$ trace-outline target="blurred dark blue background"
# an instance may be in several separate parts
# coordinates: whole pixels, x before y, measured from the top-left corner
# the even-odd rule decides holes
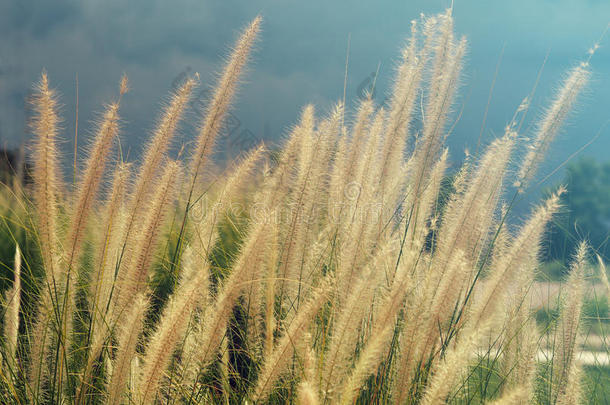
[[[260,12],[264,17],[263,32],[233,114],[234,130],[252,139],[280,140],[305,103],[314,102],[321,114],[342,97],[347,37],[352,35],[347,90],[348,107],[354,107],[360,85],[380,66],[377,99],[381,101],[392,80],[394,62],[411,26],[409,22],[423,12],[427,14],[441,12],[451,4],[448,0],[382,1],[371,2],[266,0],[261,1],[155,0],[124,1],[60,0],[50,1],[6,0],[0,3],[0,143],[14,147],[26,137],[24,100],[43,68],[47,70],[63,104],[65,155],[71,155],[74,130],[75,77],[78,73],[80,100],[80,129],[87,129],[104,102],[116,95],[117,82],[124,71],[128,74],[132,89],[124,101],[122,143],[136,155],[152,126],[161,102],[181,73],[200,72],[203,88],[211,83],[239,29]],[[485,143],[501,131],[524,96],[528,94],[548,51],[548,58],[529,117],[535,120],[566,70],[586,57],[588,48],[596,42],[610,20],[610,0],[492,0],[488,1],[456,0],[454,7],[457,33],[466,35],[470,43],[457,110],[464,108],[462,117],[448,141],[455,164],[462,160],[464,148],[475,149],[495,69],[503,46],[504,51],[483,137]],[[610,115],[610,38],[606,38],[592,61],[593,80],[564,131],[554,145],[542,173],[548,173],[595,135]],[[585,154],[601,160],[609,160],[610,132],[608,128]],[[184,129],[183,142],[193,137],[188,125]]]

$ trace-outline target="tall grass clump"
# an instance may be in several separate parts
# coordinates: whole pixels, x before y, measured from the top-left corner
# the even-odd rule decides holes
[[[312,105],[306,106],[282,145],[273,152],[261,145],[229,165],[224,175],[215,176],[211,164],[215,145],[260,29],[260,16],[245,28],[232,51],[202,117],[193,147],[173,159],[171,149],[199,76],[186,78],[168,98],[139,164],[124,162],[116,151],[120,128],[120,102],[128,87],[122,78],[117,97],[105,106],[74,188],[65,185],[60,170],[60,122],[57,97],[45,72],[36,88],[32,129],[35,139],[31,152],[34,184],[3,200],[3,219],[13,254],[4,266],[0,392],[4,403],[77,404],[280,403],[319,404],[387,403],[432,404],[469,402],[574,404],[585,394],[578,354],[588,252],[584,243],[575,256],[548,358],[539,362],[543,333],[535,328],[529,306],[545,228],[559,209],[559,191],[535,207],[519,227],[509,229],[507,218],[534,176],[542,158],[590,76],[587,62],[570,71],[534,129],[529,144],[520,124],[529,104],[524,101],[499,137],[454,173],[450,173],[450,154],[443,144],[449,133],[467,42],[454,34],[452,11],[412,22],[411,35],[399,59],[389,105],[378,108],[370,96],[358,102],[352,115],[340,101],[327,114],[318,115]],[[472,396],[475,379],[488,382]]]

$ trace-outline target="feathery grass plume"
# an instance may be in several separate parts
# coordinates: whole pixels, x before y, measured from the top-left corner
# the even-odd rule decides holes
[[[4,359],[9,364],[9,368],[14,369],[17,365],[17,350],[19,326],[19,312],[21,301],[21,251],[17,242],[15,246],[14,265],[14,273],[13,285],[5,294],[7,306],[4,317],[4,338],[9,352],[4,355]]]
[[[183,278],[169,300],[161,315],[157,328],[151,337],[146,349],[140,376],[136,385],[135,392],[136,402],[144,404],[153,403],[157,395],[161,378],[169,364],[172,355],[179,341],[184,337],[191,313],[200,305],[202,299],[206,298],[209,285],[209,268],[196,268],[190,247],[186,246],[182,261],[183,269]]]
[[[65,270],[66,274],[64,303],[61,307],[62,315],[62,334],[68,342],[72,342],[73,336],[73,313],[75,309],[76,288],[74,284],[78,277],[75,272],[81,256],[84,234],[89,216],[96,199],[97,194],[112,145],[119,129],[119,101],[108,105],[100,123],[85,164],[85,168],[82,175],[82,180],[78,182],[74,208],[70,215],[71,220],[65,245]],[[126,86],[122,85],[121,91]]]
[[[148,300],[144,298],[143,294],[138,294],[132,301],[132,305],[126,309],[126,314],[124,317],[124,321],[117,325],[117,334],[116,338],[117,344],[116,352],[112,364],[112,372],[107,387],[107,393],[106,404],[115,405],[125,402],[123,396],[127,387],[128,377],[132,366],[132,362],[136,353],[136,348],[141,331],[142,331],[144,319],[148,306]]]
[[[334,231],[332,221],[325,222],[324,219],[327,219],[328,211],[326,211],[326,206],[323,206],[321,212],[317,212],[312,214],[318,222],[311,232],[311,242],[309,242],[309,248],[303,253],[301,285],[301,291],[307,292],[309,286],[317,283],[318,279],[326,273],[324,268],[336,268],[336,256],[333,249],[338,249],[337,245],[333,247],[334,239],[332,232]]]
[[[534,175],[544,155],[552,142],[558,133],[563,123],[571,110],[579,94],[587,84],[590,74],[588,63],[584,62],[570,71],[567,76],[555,98],[552,102],[537,126],[533,142],[528,148],[529,149],[523,160],[519,171],[517,185],[522,191]]]
[[[130,90],[128,76],[125,74],[123,74],[119,83],[119,90],[120,98]]]
[[[274,256],[270,253],[270,249],[278,246],[272,245],[272,224],[266,227],[268,233],[260,243],[258,253],[252,256],[248,265],[258,270],[250,273],[249,279],[246,280],[246,287],[244,293],[244,306],[247,314],[246,317],[247,325],[243,327],[247,330],[246,338],[248,346],[259,349],[265,348],[262,344],[265,333],[265,327],[261,320],[263,313],[263,306],[264,286],[261,279],[265,273],[265,268],[268,263],[269,256]]]
[[[379,143],[382,139],[381,135],[384,129],[384,122],[386,115],[384,108],[380,108],[374,119],[369,132],[369,138],[367,142],[365,155],[356,168],[356,179],[354,185],[358,187],[357,196],[351,208],[351,218],[345,222],[339,231],[343,244],[339,253],[338,265],[336,272],[338,299],[340,300],[348,294],[353,287],[353,281],[360,270],[359,265],[366,262],[365,258],[376,241],[373,236],[376,232],[381,220],[379,206],[376,202],[375,195],[377,191],[377,179],[380,172]]]
[[[55,280],[59,281],[58,257],[59,259],[58,232],[56,221],[58,216],[57,200],[61,186],[58,157],[57,140],[59,119],[57,115],[57,104],[55,92],[49,88],[48,76],[44,72],[37,86],[33,104],[35,114],[32,125],[36,138],[34,145],[33,160],[34,197],[38,218],[38,232],[44,264],[51,281]]]
[[[303,139],[302,132],[313,130],[313,126],[314,114],[312,105],[308,105],[303,109],[299,123],[296,127],[292,129],[289,136],[284,145],[281,149],[277,158],[277,166],[272,168],[267,167],[263,177],[263,183],[261,189],[255,193],[253,200],[252,208],[253,220],[258,221],[269,222],[271,221],[280,226],[283,221],[283,214],[282,210],[289,199],[294,186],[297,169],[295,167],[300,165],[302,160],[300,156],[302,148]],[[284,233],[282,229],[282,238]]]
[[[140,374],[141,361],[141,357],[136,353],[133,357],[131,364],[129,368],[129,376],[127,384],[128,393],[132,395],[135,391],[135,387],[137,382],[137,379]]]
[[[489,262],[490,268],[494,268],[500,259],[504,257],[507,253],[510,245],[510,240],[512,236],[507,227],[501,220],[508,218],[508,214],[509,208],[507,203],[501,203],[498,218],[499,218],[493,228],[497,229],[496,234],[494,237],[493,246],[491,246],[490,257]]]
[[[252,395],[253,400],[257,402],[262,402],[267,398],[274,386],[279,376],[286,368],[295,351],[295,343],[299,341],[310,326],[320,309],[326,302],[329,297],[329,292],[332,288],[333,280],[330,276],[326,276],[311,293],[306,302],[302,304],[292,322],[287,328],[286,332],[279,340],[276,346],[269,357],[265,359],[258,376],[258,381]]]
[[[72,220],[68,231],[66,247],[68,249],[66,262],[68,267],[67,271],[70,272],[72,267],[79,259],[87,219],[90,211],[95,201],[96,196],[104,171],[106,162],[114,139],[118,135],[119,123],[119,102],[108,104],[101,121],[86,161],[82,177],[76,188],[77,193],[73,210],[70,216]]]
[[[411,276],[412,266],[416,263],[417,254],[408,252],[388,294],[379,305],[373,315],[373,322],[370,335],[367,341],[360,351],[359,356],[352,371],[341,385],[340,393],[340,403],[345,405],[350,404],[356,399],[365,380],[369,376],[376,370],[382,360],[382,356],[389,345],[396,326],[399,311],[403,308],[404,300],[410,289],[412,280]]]
[[[473,264],[477,263],[481,251],[489,234],[500,193],[503,179],[514,145],[517,134],[508,128],[504,136],[494,141],[487,149],[478,166],[467,179],[466,189],[462,195],[457,195],[448,203],[441,228],[439,232],[438,251],[435,255],[441,270],[440,276],[447,276],[442,270],[454,251],[458,249],[466,253],[468,260]]]
[[[197,84],[197,80],[193,78],[188,78],[184,82],[177,90],[170,95],[169,100],[155,128],[149,145],[143,155],[142,161],[143,163],[136,177],[132,195],[130,201],[130,211],[131,219],[127,231],[126,239],[129,237],[133,223],[137,223],[143,214],[143,208],[146,203],[146,196],[154,184],[162,162],[170,145],[177,131],[180,121],[189,102],[193,90]]]
[[[304,137],[301,134],[302,131],[308,131],[313,128],[314,114],[313,106],[307,104],[301,113],[299,124],[292,129],[289,136],[280,151],[277,160],[277,166],[267,171],[264,180],[262,190],[255,195],[253,207],[259,208],[263,208],[264,220],[276,219],[278,212],[265,212],[264,208],[278,209],[290,193],[293,181],[294,173],[296,170],[294,166],[300,167],[302,160],[300,157]]]
[[[472,354],[482,338],[488,331],[488,326],[480,326],[479,328],[466,330],[453,347],[446,351],[444,357],[441,361],[434,364],[431,371],[432,375],[429,380],[422,399],[420,403],[423,405],[440,405],[446,403],[446,399],[458,380],[460,375],[467,367]]]
[[[195,385],[200,369],[206,367],[214,358],[225,334],[228,323],[238,299],[251,280],[256,278],[260,270],[260,258],[266,251],[269,235],[269,225],[263,222],[252,223],[248,235],[241,248],[235,263],[230,273],[218,288],[217,296],[211,304],[206,319],[199,319],[195,326],[194,336],[185,343],[183,364],[185,368],[184,377],[189,385]]]
[[[436,293],[436,289],[421,287],[433,283],[435,279],[428,273],[424,278],[417,281],[418,285],[413,294],[409,298],[405,306],[406,318],[402,335],[397,368],[396,381],[393,387],[397,403],[404,403],[411,388],[410,384],[415,372],[414,363],[418,354],[418,347],[422,342],[422,320],[432,321],[432,318],[428,318],[430,305],[424,303],[430,302],[432,295]],[[405,238],[413,250],[420,252],[424,249],[427,237],[435,219],[435,212],[438,202],[442,182],[447,166],[448,153],[446,149],[440,159],[435,164],[430,174],[429,182],[424,188],[421,196],[409,196],[406,205],[412,207],[413,211]]]
[[[371,159],[377,164],[377,143],[382,127],[382,120],[378,121],[371,148],[367,148],[371,145],[371,116],[373,112],[373,105],[370,97],[361,102],[352,131],[352,136],[350,142],[346,143],[344,152],[337,148],[333,165],[329,186],[329,197],[327,209],[328,218],[334,229],[330,232],[335,233],[333,244],[337,246],[349,246],[353,249],[358,242],[350,239],[353,226],[360,221],[366,222],[367,218],[364,212],[367,208],[362,206],[370,203],[370,198],[369,186],[375,182],[366,180],[372,175],[368,172],[363,176],[361,172],[364,160],[368,169],[371,165]],[[342,252],[344,247],[336,250]]]
[[[30,364],[28,377],[30,390],[28,394],[31,400],[38,397],[42,381],[47,378],[46,358],[50,351],[51,338],[48,334],[48,328],[54,306],[59,302],[60,287],[62,282],[59,258],[62,257],[59,242],[57,218],[59,213],[58,208],[59,192],[61,188],[61,175],[59,171],[57,141],[59,119],[57,115],[57,104],[55,92],[50,89],[47,75],[44,71],[37,86],[33,101],[34,117],[32,123],[33,131],[36,137],[33,149],[33,166],[32,175],[34,182],[33,198],[37,217],[37,234],[40,245],[44,274],[38,305],[36,318],[30,338]]]
[[[122,231],[126,225],[126,216],[124,210],[125,191],[130,173],[131,164],[119,163],[115,169],[109,196],[104,206],[101,221],[101,230],[94,255],[94,266],[89,290],[90,322],[88,337],[90,344],[81,378],[81,383],[78,389],[75,402],[79,402],[84,399],[91,384],[90,379],[95,363],[99,358],[106,343],[111,334],[111,314],[109,310],[109,306],[115,278],[114,273],[122,241]],[[107,364],[108,357],[103,357],[102,362]]]
[[[272,352],[274,341],[274,330],[276,325],[275,314],[275,298],[276,290],[277,268],[279,245],[278,226],[274,224],[271,229],[270,243],[269,248],[269,254],[265,266],[266,273],[264,281],[265,285],[265,292],[263,310],[264,310],[263,319],[265,329],[263,347],[263,358],[268,358]]]
[[[312,384],[310,380],[305,380],[300,383],[297,395],[297,405],[315,405],[319,404],[318,394]]]
[[[218,231],[217,226],[219,222],[225,215],[232,202],[236,200],[239,192],[251,177],[251,173],[265,152],[265,146],[261,145],[248,153],[238,164],[234,165],[232,173],[225,181],[210,207],[206,206],[202,206],[202,211],[203,218],[196,223],[193,228],[195,244],[197,255],[204,259],[208,256],[218,237]]]
[[[308,178],[311,165],[314,158],[315,150],[314,146],[315,134],[315,110],[313,105],[308,105],[303,108],[300,119],[299,124],[295,129],[292,136],[298,140],[298,150],[296,159],[298,163],[298,166],[296,174],[296,182],[295,189],[299,191],[303,188],[307,178]]]
[[[220,352],[220,360],[218,364],[220,376],[220,384],[222,388],[222,401],[226,404],[230,404],[229,399],[231,394],[230,377],[230,359],[229,354],[228,339],[223,339],[219,350]]]
[[[345,299],[339,301],[339,295],[343,292],[337,291],[334,304],[335,318],[332,330],[332,334],[329,338],[328,349],[324,356],[324,360],[322,372],[322,389],[326,398],[339,395],[332,390],[334,386],[345,379],[352,364],[353,352],[357,345],[360,334],[360,326],[372,304],[375,291],[382,282],[383,275],[382,270],[384,260],[391,256],[391,243],[386,243],[386,246],[381,247],[367,266],[367,268],[359,278],[350,292]]]
[[[43,295],[38,305],[39,309],[36,320],[33,326],[31,334],[29,337],[30,357],[28,372],[28,382],[27,391],[28,399],[33,402],[42,394],[41,390],[44,382],[48,379],[48,370],[46,361],[51,349],[51,336],[48,335],[51,318],[52,305],[49,293]]]
[[[370,117],[373,112],[373,100],[369,97],[361,101],[356,115],[354,124],[351,130],[351,138],[347,139],[349,135],[344,135],[342,139],[345,145],[343,151],[338,148],[331,176],[331,183],[330,202],[338,204],[344,201],[346,196],[346,185],[355,180],[355,171],[358,161],[361,157],[366,143],[367,130],[370,123]]]
[[[352,191],[353,186],[358,187],[356,170],[360,159],[365,152],[366,143],[366,139],[370,125],[370,118],[373,112],[373,102],[369,95],[367,98],[361,101],[356,115],[354,124],[351,130],[351,137],[347,134],[343,134],[339,145],[335,153],[329,186],[329,213],[339,228],[338,233],[342,233],[340,228],[350,216],[352,211],[350,208],[357,204],[359,195],[355,195]],[[340,208],[337,214],[337,208]],[[341,131],[345,131],[344,127]],[[359,190],[355,193],[359,194]]]
[[[391,101],[386,131],[384,131],[381,141],[379,168],[379,196],[382,213],[381,223],[385,223],[391,220],[397,204],[400,205],[403,193],[402,189],[409,178],[404,176],[401,172],[408,139],[410,135],[410,126],[415,106],[415,101],[420,90],[423,86],[422,80],[424,71],[433,50],[434,40],[438,35],[437,18],[433,17],[424,21],[422,33],[423,37],[423,46],[418,50],[418,33],[416,21],[411,21],[411,37],[402,54],[402,63],[398,66],[391,96]]]
[[[580,327],[580,323],[584,294],[585,283],[584,276],[586,261],[587,249],[587,243],[583,242],[579,245],[570,270],[570,274],[566,284],[568,289],[557,327],[558,338],[554,352],[552,368],[553,399],[557,401],[560,397],[571,394],[566,391],[575,389],[570,380],[573,374],[573,369],[577,367],[575,353]]]
[[[117,284],[114,293],[116,315],[119,315],[139,292],[143,291],[146,286],[148,272],[156,249],[159,236],[159,231],[167,212],[168,207],[174,200],[181,168],[178,162],[171,161],[167,163],[165,172],[156,187],[150,200],[148,209],[144,216],[133,247],[129,246],[128,249],[132,249],[129,253],[133,256],[131,260],[126,261],[126,265],[120,269],[118,286]]]
[[[287,258],[286,267],[288,280],[298,280],[298,283],[288,284],[288,297],[293,300],[296,295],[297,307],[303,285],[304,271],[311,265],[305,261],[308,251],[307,247],[313,243],[315,235],[321,225],[319,219],[321,215],[319,201],[327,201],[328,194],[328,180],[327,175],[334,145],[334,140],[340,131],[344,107],[340,102],[334,108],[329,117],[321,122],[316,132],[316,141],[313,146],[311,164],[301,190],[297,190],[297,194],[295,199],[297,220],[302,222],[296,229],[294,240],[295,248]]]
[[[425,348],[432,343],[437,331],[435,325],[444,324],[453,309],[461,299],[462,293],[466,294],[476,277],[472,269],[476,269],[480,251],[488,235],[499,196],[501,183],[514,143],[514,133],[508,132],[505,136],[492,143],[483,157],[479,166],[467,181],[466,189],[463,194],[455,196],[448,204],[438,238],[437,249],[434,255],[430,274],[425,282],[431,298],[429,310],[422,330],[428,331],[427,337],[422,340]]]
[[[341,122],[342,114],[342,105],[339,104],[329,118],[319,125],[319,129],[314,128],[315,121],[313,108],[306,107],[303,111],[301,123],[294,135],[301,138],[295,183],[289,198],[290,218],[283,237],[285,242],[281,248],[281,259],[280,276],[282,280],[280,288],[281,299],[287,296],[290,303],[297,299],[301,287],[303,263],[304,245],[308,242],[307,238],[310,234],[310,228],[314,223],[315,216],[311,215],[311,210],[316,206],[314,197],[319,190],[322,173],[326,172],[324,165],[328,163],[330,155],[330,137],[334,135]]]
[[[303,340],[304,342],[303,369],[303,378],[299,384],[297,395],[297,405],[317,405],[320,403],[319,399],[318,390],[316,387],[316,378],[315,374],[316,370],[316,361],[315,352],[311,349],[310,344],[311,340],[310,336],[306,336]]]
[[[373,196],[379,186],[375,183],[381,174],[381,159],[380,150],[384,140],[383,136],[386,126],[387,112],[382,106],[376,113],[368,130],[368,138],[365,147],[365,153],[363,158],[358,160],[355,171],[356,182],[360,184],[361,190],[359,196],[358,203],[362,200],[362,204],[370,203]]]
[[[527,398],[533,398],[534,392],[537,367],[536,357],[538,353],[540,334],[536,326],[536,321],[530,316],[531,300],[531,284],[534,278],[532,273],[519,276],[514,289],[509,289],[513,295],[508,299],[504,300],[508,307],[508,311],[503,340],[501,347],[503,354],[500,367],[506,377],[501,391],[507,396],[515,390],[521,390]],[[527,273],[531,269],[527,268],[528,264],[526,264],[523,273]],[[476,319],[476,310],[472,310],[475,314],[474,322],[481,321]]]
[[[328,352],[324,355],[324,365],[322,381],[322,386],[325,396],[337,394],[332,392],[335,384],[345,378],[351,362],[352,352],[356,345],[357,340],[359,336],[359,326],[364,314],[372,300],[373,286],[369,284],[368,276],[360,279],[345,301],[338,310],[331,338],[330,339]]]
[[[64,272],[65,281],[63,302],[60,307],[62,325],[60,340],[69,342],[60,345],[60,358],[66,358],[66,346],[71,346],[73,339],[73,320],[76,301],[76,288],[74,284],[78,276],[75,272],[81,257],[84,234],[90,212],[95,203],[96,197],[114,139],[118,135],[119,125],[119,100],[108,105],[101,119],[86,159],[82,179],[77,183],[74,204],[69,215],[70,222],[65,243]],[[120,98],[127,90],[125,75],[120,83]]]
[[[154,185],[158,178],[161,163],[166,157],[166,153],[177,131],[181,119],[187,107],[193,90],[197,84],[197,80],[193,78],[187,78],[178,89],[171,94],[168,102],[154,130],[152,139],[143,155],[142,164],[135,179],[133,190],[128,202],[128,215],[126,225],[122,231],[123,246],[119,259],[119,264],[124,268],[131,266],[132,255],[124,251],[136,244],[141,235],[138,226],[145,218],[148,199],[146,197],[149,192],[154,192]]]
[[[504,339],[501,349],[504,355],[501,361],[501,368],[506,377],[502,389],[505,397],[515,390],[520,390],[526,398],[533,398],[537,366],[536,358],[539,348],[539,334],[536,325],[529,312],[530,298],[530,282],[525,277],[520,280],[514,296],[508,303],[509,310]]]
[[[582,372],[581,366],[574,361],[571,365],[567,376],[567,380],[559,393],[556,403],[558,405],[574,405],[583,403],[583,392],[581,384]]]
[[[132,247],[138,243],[142,236],[142,231],[138,227],[146,218],[148,211],[147,206],[149,202],[148,195],[155,192],[155,185],[159,180],[159,173],[161,164],[166,157],[167,152],[178,129],[180,121],[188,105],[193,90],[197,84],[197,80],[193,78],[187,78],[181,86],[170,95],[169,100],[153,132],[152,138],[143,155],[143,163],[136,176],[132,192],[127,203],[127,221],[122,230],[122,247],[117,266],[119,275],[123,274],[125,269],[135,265],[130,262],[134,259]]]
[[[392,396],[398,404],[404,404],[412,389],[412,382],[415,376],[419,366],[420,354],[423,345],[422,341],[424,332],[421,330],[422,326],[427,320],[425,317],[426,307],[425,301],[422,289],[417,283],[412,295],[407,297],[405,305],[405,317],[404,324],[400,339],[400,351],[397,366],[396,380],[393,384],[392,389]]]
[[[424,297],[427,308],[422,315],[423,317],[421,325],[416,332],[425,334],[418,338],[414,343],[414,352],[418,355],[432,351],[438,342],[439,338],[439,325],[445,325],[454,307],[458,305],[460,296],[468,286],[466,285],[466,281],[471,274],[472,266],[470,262],[465,256],[464,251],[457,249],[446,264],[445,273],[438,282],[437,274],[442,270],[431,265],[429,276],[423,281]]]
[[[116,287],[115,280],[115,271],[121,252],[123,230],[127,225],[127,215],[125,206],[121,204],[117,207],[107,206],[104,214],[106,218],[103,222],[104,230],[95,258],[94,266],[94,280],[90,287],[90,314],[88,338],[89,350],[85,353],[86,359],[81,376],[81,382],[78,388],[76,403],[85,397],[92,384],[90,379],[97,362],[105,369],[111,367],[108,348],[106,347],[112,336],[115,315],[112,297],[113,292]],[[125,167],[125,171],[128,172],[127,165],[120,165]],[[122,200],[121,196],[116,200]],[[115,200],[114,195],[111,201]]]
[[[528,403],[531,397],[529,396],[528,391],[520,388],[516,388],[506,393],[499,398],[493,401],[487,402],[488,405],[520,405]]]
[[[244,303],[247,314],[247,320],[248,324],[245,327],[248,332],[246,336],[249,341],[247,344],[251,347],[262,348],[262,337],[265,335],[264,326],[261,321],[261,316],[263,313],[263,302],[264,286],[261,279],[265,272],[265,268],[269,263],[269,258],[275,256],[269,250],[273,248],[277,248],[277,244],[273,244],[273,235],[275,226],[272,223],[265,226],[267,233],[263,239],[259,240],[258,251],[249,258],[249,266],[256,268],[256,271],[252,271],[246,281],[246,288],[244,292]],[[268,271],[272,271],[270,267]]]
[[[348,164],[346,160],[347,158],[347,152],[349,145],[347,131],[346,127],[341,127],[339,138],[336,143],[336,148],[332,154],[331,165],[331,169],[329,174],[328,189],[328,202],[329,210],[332,214],[333,205],[337,205],[341,203],[345,180],[344,173]]]
[[[95,255],[95,265],[90,290],[93,334],[101,333],[102,324],[110,320],[104,320],[111,295],[114,281],[114,272],[117,261],[121,242],[120,238],[126,220],[124,211],[125,193],[130,175],[131,164],[122,163],[117,165],[114,173],[109,196],[104,207],[101,221],[102,229]]]
[[[528,285],[534,278],[533,271],[537,267],[540,248],[545,229],[551,219],[557,212],[560,206],[560,196],[565,191],[561,187],[557,192],[547,199],[545,203],[536,209],[529,220],[525,223],[504,256],[498,259],[494,266],[490,269],[490,273],[481,296],[472,307],[470,317],[475,324],[482,322],[495,314],[496,310],[503,301],[500,297],[507,292],[506,287],[512,283],[518,277],[526,277],[523,284]]]
[[[417,50],[417,23],[414,19],[411,23],[411,36],[407,45],[402,52],[402,60],[397,69],[396,76],[392,92],[388,117],[388,128],[384,135],[383,148],[381,152],[381,181],[387,181],[390,175],[397,173],[398,167],[403,160],[406,147],[416,99],[420,89],[424,67],[428,59],[430,41],[425,41],[426,46],[421,50]]]
[[[190,174],[192,178],[191,193],[213,149],[216,137],[222,125],[225,116],[232,102],[243,69],[249,58],[251,50],[260,30],[262,18],[258,15],[243,32],[236,44],[224,70],[220,77],[212,98],[205,112],[205,117],[202,123],[196,143]]]
[[[407,230],[406,240],[408,240],[414,250],[421,250],[429,231],[429,227],[428,223],[436,213],[435,213],[440,195],[442,182],[448,165],[448,150],[445,149],[438,161],[434,165],[433,169],[431,170],[428,182],[423,188],[420,196],[409,195],[406,206],[413,206],[414,211],[409,219],[410,224]]]
[[[428,100],[426,106],[422,134],[418,140],[414,151],[415,167],[413,178],[415,192],[417,193],[432,163],[436,158],[445,137],[444,130],[458,85],[459,77],[461,70],[463,56],[466,48],[465,38],[456,43],[453,34],[453,20],[449,9],[446,14],[442,15],[436,39],[434,39],[432,72],[429,82]]]
[[[356,166],[357,160],[360,156],[366,144],[366,139],[370,123],[371,115],[375,112],[373,101],[370,95],[368,97],[361,101],[356,115],[354,124],[351,130],[351,137],[348,149],[346,152],[348,154],[347,165],[344,175],[348,180],[352,178],[354,173],[353,171]]]

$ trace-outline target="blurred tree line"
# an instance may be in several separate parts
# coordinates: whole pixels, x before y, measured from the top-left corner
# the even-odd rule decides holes
[[[563,208],[550,225],[545,239],[545,261],[553,261],[565,265],[573,254],[579,241],[585,240],[589,242],[592,249],[606,261],[610,261],[610,163],[600,163],[591,158],[583,158],[569,165],[561,184],[567,187],[567,192],[561,197]]]

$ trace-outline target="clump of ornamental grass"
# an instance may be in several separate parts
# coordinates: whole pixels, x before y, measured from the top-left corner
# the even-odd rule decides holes
[[[439,404],[462,399],[477,353],[494,353],[501,382],[479,399],[499,404],[525,403],[544,394],[550,403],[575,403],[581,394],[577,349],[587,250],[583,243],[575,259],[557,330],[557,343],[549,376],[538,384],[536,359],[539,339],[528,305],[545,227],[559,209],[559,192],[537,206],[518,230],[507,230],[507,219],[515,202],[531,183],[540,162],[590,76],[587,62],[570,71],[526,144],[520,121],[530,106],[524,101],[499,137],[450,177],[450,155],[443,145],[448,136],[467,42],[454,34],[451,11],[412,22],[411,35],[399,59],[389,105],[378,108],[370,97],[358,102],[353,116],[342,102],[320,117],[312,106],[307,106],[279,149],[271,153],[262,145],[230,165],[225,174],[210,181],[211,157],[261,25],[259,16],[244,30],[230,54],[202,118],[194,144],[175,160],[169,154],[199,77],[186,77],[169,97],[139,163],[127,163],[115,157],[120,129],[120,101],[128,86],[122,78],[117,97],[105,107],[73,191],[64,184],[60,168],[58,99],[45,73],[35,89],[32,156],[34,185],[21,198],[33,214],[32,227],[23,226],[27,241],[38,246],[41,259],[26,266],[37,266],[37,286],[23,284],[22,246],[15,245],[10,287],[4,294],[1,395],[10,403],[148,404],[157,403],[256,403],[345,404],[374,402]],[[21,296],[37,305],[22,306]]]

